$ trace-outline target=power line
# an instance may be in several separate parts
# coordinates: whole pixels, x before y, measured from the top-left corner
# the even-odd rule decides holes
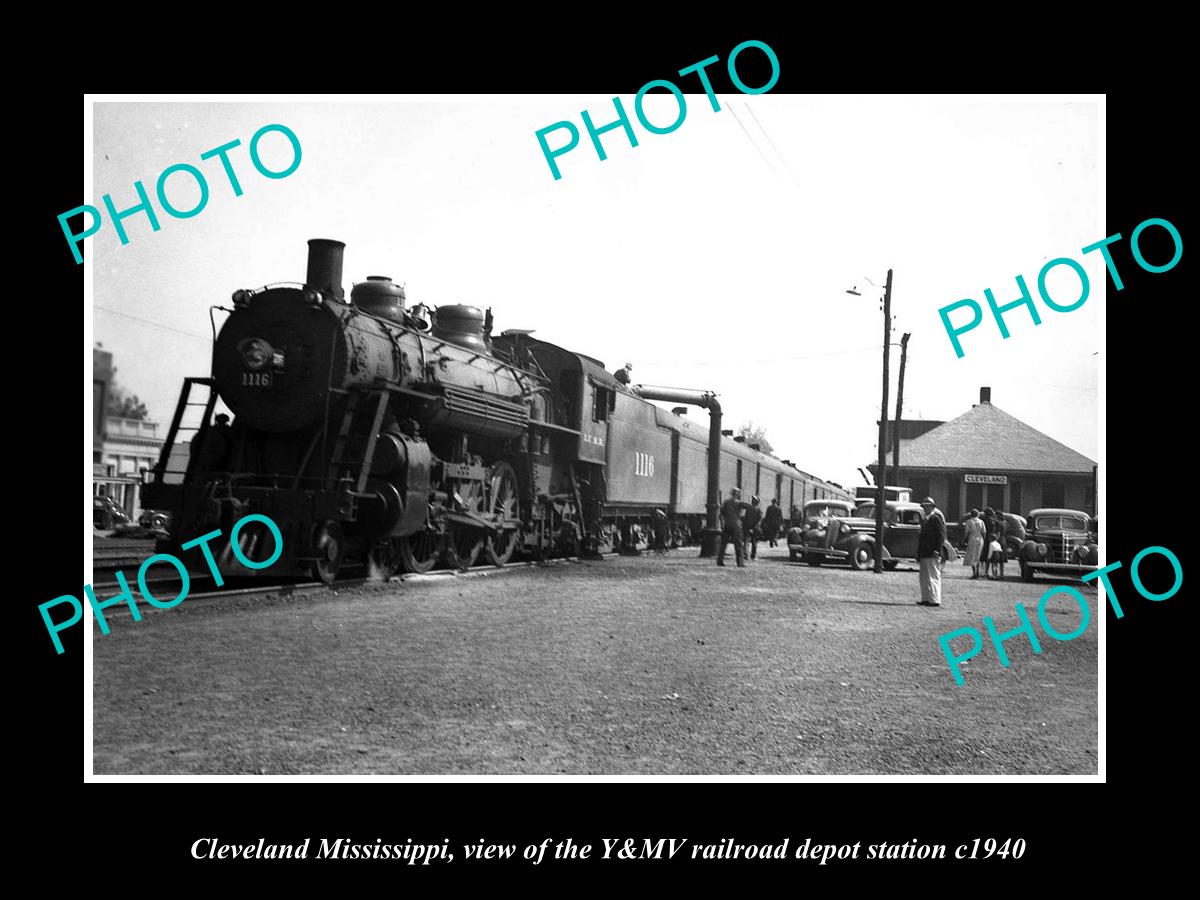
[[[777,177],[774,167],[749,133],[737,115],[731,102],[728,107],[738,125],[766,164],[773,175]]]
[[[770,136],[749,105],[744,102],[743,106],[753,119],[783,165],[797,187],[800,187],[799,181],[790,168],[786,159],[775,144]]]
[[[130,314],[116,310],[96,305],[94,309],[142,323],[152,327],[171,332],[207,343],[211,343],[211,336],[201,336],[197,334],[172,327]]]
[[[797,355],[747,361],[738,363],[738,367],[770,364],[822,358],[864,352],[879,352],[880,346],[865,347],[836,350],[818,353]],[[701,366],[730,366],[727,360],[706,361],[676,360],[660,361],[655,360],[653,365]]]
[[[1044,388],[1074,393],[1089,397],[1098,397],[1098,391],[1073,387],[1045,382],[1037,379],[1021,378],[1013,379],[1022,383],[1034,383],[1039,389]]]

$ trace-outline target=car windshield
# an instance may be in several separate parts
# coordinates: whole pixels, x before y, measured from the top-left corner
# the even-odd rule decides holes
[[[1083,516],[1067,515],[1045,515],[1037,517],[1034,526],[1035,530],[1058,530],[1087,531],[1087,518]]]

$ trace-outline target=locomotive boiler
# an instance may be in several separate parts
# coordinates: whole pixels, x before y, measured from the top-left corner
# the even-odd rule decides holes
[[[342,242],[310,240],[306,282],[235,291],[232,309],[214,344],[211,379],[189,379],[146,501],[176,511],[175,534],[191,536],[222,528],[249,512],[267,515],[282,528],[284,550],[273,572],[308,573],[330,583],[345,564],[367,565],[385,571],[425,572],[444,555],[454,566],[470,566],[481,553],[496,565],[508,561],[522,536],[521,522],[544,519],[538,500],[561,500],[547,483],[539,498],[530,497],[529,458],[551,453],[538,425],[546,425],[548,381],[536,366],[492,349],[490,314],[468,306],[441,306],[431,318],[406,307],[404,288],[381,275],[355,285],[346,303],[342,286]],[[203,420],[196,428],[185,470],[169,473],[170,447],[176,443],[193,388],[209,387]],[[272,554],[270,532],[242,530],[239,549],[252,561]],[[226,545],[216,559],[224,574],[250,574]],[[209,421],[218,395],[235,415],[233,421]],[[579,516],[573,504],[552,523],[559,533]],[[535,545],[551,544],[560,534],[538,534]]]

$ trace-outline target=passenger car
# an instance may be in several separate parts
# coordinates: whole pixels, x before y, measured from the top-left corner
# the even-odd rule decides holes
[[[93,496],[93,527],[102,530],[111,530],[122,524],[130,524],[130,519],[124,508],[109,496]]]
[[[1004,513],[1005,527],[1004,540],[1006,559],[1018,559],[1023,545],[1028,537],[1028,522],[1025,517],[1011,513]]]
[[[795,562],[803,552],[807,542],[817,546],[823,546],[830,522],[836,517],[848,518],[853,516],[854,503],[847,500],[814,500],[805,503],[798,524],[787,531],[787,539],[790,557]]]
[[[885,499],[889,501],[908,502],[912,500],[910,487],[887,485],[885,489]],[[878,485],[857,485],[855,489],[855,504],[861,504],[875,500],[878,495]]]
[[[831,518],[826,529],[811,529],[805,533],[802,547],[799,552],[810,566],[819,566],[827,559],[847,559],[854,570],[863,570],[873,566],[875,547],[875,503],[859,503],[852,516]],[[921,507],[917,504],[909,502],[888,501],[885,506],[883,561],[885,568],[893,570],[901,559],[916,559],[923,515]]]
[[[1032,581],[1037,573],[1079,575],[1098,569],[1098,549],[1095,533],[1095,524],[1089,515],[1079,510],[1052,508],[1031,510],[1028,517],[1028,535],[1020,550],[1020,571],[1023,580]]]
[[[144,528],[164,531],[169,528],[171,516],[169,511],[144,509],[139,517],[138,523]]]

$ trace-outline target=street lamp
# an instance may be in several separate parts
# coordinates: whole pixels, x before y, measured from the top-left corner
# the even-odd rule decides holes
[[[880,574],[883,570],[883,539],[887,476],[886,465],[886,426],[888,415],[888,392],[890,353],[890,329],[891,323],[890,306],[893,272],[889,269],[887,275],[883,299],[883,315],[884,319],[881,416],[879,421],[878,444],[878,495],[876,501],[876,530],[874,571]],[[856,296],[862,296],[855,285],[846,293]],[[874,287],[879,288],[868,278],[863,279]]]

